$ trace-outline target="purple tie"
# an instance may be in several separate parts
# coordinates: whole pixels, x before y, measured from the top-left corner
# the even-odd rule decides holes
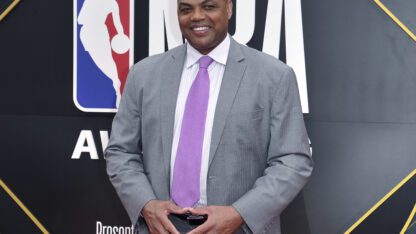
[[[174,202],[181,207],[193,207],[200,200],[200,174],[202,153],[205,125],[207,110],[209,96],[210,84],[209,75],[207,69],[209,65],[214,61],[208,56],[202,56],[199,61],[199,71],[190,89],[186,102],[177,152],[174,166],[171,195]]]

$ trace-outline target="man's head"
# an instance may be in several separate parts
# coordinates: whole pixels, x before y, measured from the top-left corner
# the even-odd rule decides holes
[[[178,17],[181,30],[183,35],[191,45],[201,53],[203,54],[207,54],[217,46],[226,36],[228,32],[228,20],[231,18],[233,5],[231,0],[178,0]]]

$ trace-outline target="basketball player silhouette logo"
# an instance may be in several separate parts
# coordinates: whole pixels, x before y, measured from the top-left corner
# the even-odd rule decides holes
[[[132,56],[132,39],[127,35],[132,33],[129,26],[123,25],[123,23],[129,23],[128,19],[123,22],[122,19],[123,14],[130,14],[130,9],[131,5],[128,0],[83,0],[76,0],[78,4],[77,27],[76,33],[79,33],[77,49],[76,64],[77,69],[74,69],[74,76],[76,72],[76,80],[77,86],[74,95],[75,102],[80,109],[85,111],[102,112],[107,112],[118,107],[120,101],[122,89],[122,81],[125,81],[128,69],[130,65]],[[100,92],[100,83],[104,81],[97,79],[110,79],[114,97],[111,104],[98,103],[94,106],[94,98],[92,93]],[[91,70],[98,70],[102,72],[94,78]],[[96,69],[91,68],[94,64]],[[97,83],[95,90],[94,83]],[[122,1],[127,2],[122,5]],[[125,32],[126,27],[129,32]],[[90,90],[88,93],[86,89]]]

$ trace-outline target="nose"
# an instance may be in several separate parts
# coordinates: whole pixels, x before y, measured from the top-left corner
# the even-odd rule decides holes
[[[198,8],[193,12],[191,19],[193,21],[199,21],[204,20],[206,16],[204,11],[202,9]]]

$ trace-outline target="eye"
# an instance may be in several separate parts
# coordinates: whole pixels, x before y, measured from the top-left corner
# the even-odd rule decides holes
[[[187,14],[191,12],[191,8],[189,7],[181,7],[179,10],[181,14]]]
[[[203,8],[206,10],[212,10],[217,7],[215,5],[207,4],[208,5],[204,5]]]

